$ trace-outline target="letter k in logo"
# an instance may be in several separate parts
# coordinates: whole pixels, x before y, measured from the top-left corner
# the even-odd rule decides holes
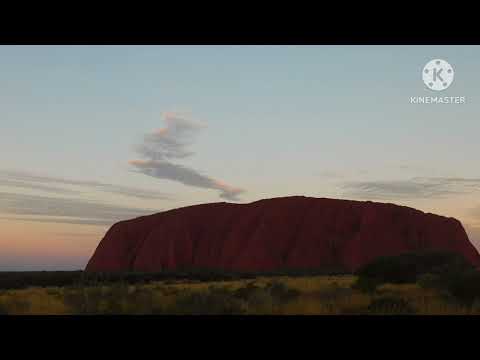
[[[453,81],[454,77],[454,71],[451,65],[447,61],[440,59],[433,59],[427,63],[424,67],[422,71],[422,78],[426,86],[430,89],[436,91],[442,91],[446,89],[450,86]]]
[[[434,68],[433,71],[433,81],[436,82],[437,80],[437,76],[439,80],[443,82],[444,81],[442,77],[440,76],[441,72],[442,74],[443,68],[439,68],[441,69],[439,70],[436,68]]]

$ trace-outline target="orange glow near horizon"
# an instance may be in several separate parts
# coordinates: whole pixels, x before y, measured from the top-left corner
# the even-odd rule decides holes
[[[14,220],[16,221],[1,219],[0,224],[2,231],[2,237],[0,237],[0,247],[2,251],[0,258],[20,263],[24,266],[30,266],[34,267],[43,265],[47,267],[59,262],[64,263],[72,260],[76,264],[86,263],[103,236],[106,230],[104,226],[77,225],[57,223],[40,222],[24,220]]]

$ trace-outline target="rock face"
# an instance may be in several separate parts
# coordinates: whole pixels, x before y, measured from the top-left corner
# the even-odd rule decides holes
[[[110,228],[87,265],[86,271],[159,271],[163,269],[196,268],[223,269],[238,271],[265,271],[287,269],[316,269],[338,267],[353,270],[379,256],[431,249],[458,252],[476,266],[480,266],[480,255],[470,242],[464,229],[458,220],[419,211],[411,208],[390,204],[295,196],[262,200],[247,204],[215,203],[191,206],[120,222]]]

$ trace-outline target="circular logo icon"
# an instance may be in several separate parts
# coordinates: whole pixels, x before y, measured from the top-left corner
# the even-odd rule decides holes
[[[454,79],[454,72],[453,68],[447,61],[440,59],[433,59],[427,63],[423,69],[422,74],[423,80],[426,85],[429,89],[437,91],[441,91],[447,89],[452,83]]]

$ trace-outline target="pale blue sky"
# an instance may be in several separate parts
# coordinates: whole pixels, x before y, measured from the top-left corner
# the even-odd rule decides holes
[[[145,134],[166,126],[162,113],[173,112],[206,125],[189,148],[195,155],[177,162],[207,176],[246,190],[240,197],[241,202],[294,194],[389,201],[459,218],[465,225],[473,241],[480,240],[480,170],[478,166],[480,120],[480,73],[476,70],[480,59],[480,47],[476,46],[0,46],[0,181],[0,216],[12,226],[11,240],[0,242],[3,253],[11,254],[8,267],[55,267],[52,258],[33,253],[31,260],[16,260],[28,246],[23,246],[14,224],[40,214],[34,225],[51,223],[44,233],[57,232],[60,205],[56,204],[51,210],[11,212],[21,199],[2,200],[2,194],[28,194],[118,206],[125,208],[153,211],[204,202],[224,201],[216,189],[204,189],[134,172],[128,161],[138,158],[135,149]],[[66,188],[80,192],[68,194],[32,187],[26,190],[6,181],[5,171],[16,171],[50,178],[40,182],[45,186],[56,185],[54,179],[67,179],[79,182],[92,182],[158,192],[170,197],[150,199],[126,196],[81,186],[86,184],[64,184]],[[65,268],[65,258],[79,258],[73,267],[81,266],[92,252],[114,215],[109,215],[101,226],[71,224],[70,238],[63,229],[57,245],[65,244],[65,256],[58,252],[58,268]],[[455,80],[449,89],[437,94],[426,89],[421,78],[421,71],[426,62],[434,58],[446,59],[455,68]],[[408,103],[410,96],[466,96],[466,105],[416,105]],[[39,184],[38,179],[24,178],[19,181]],[[73,238],[78,248],[69,252]]]

